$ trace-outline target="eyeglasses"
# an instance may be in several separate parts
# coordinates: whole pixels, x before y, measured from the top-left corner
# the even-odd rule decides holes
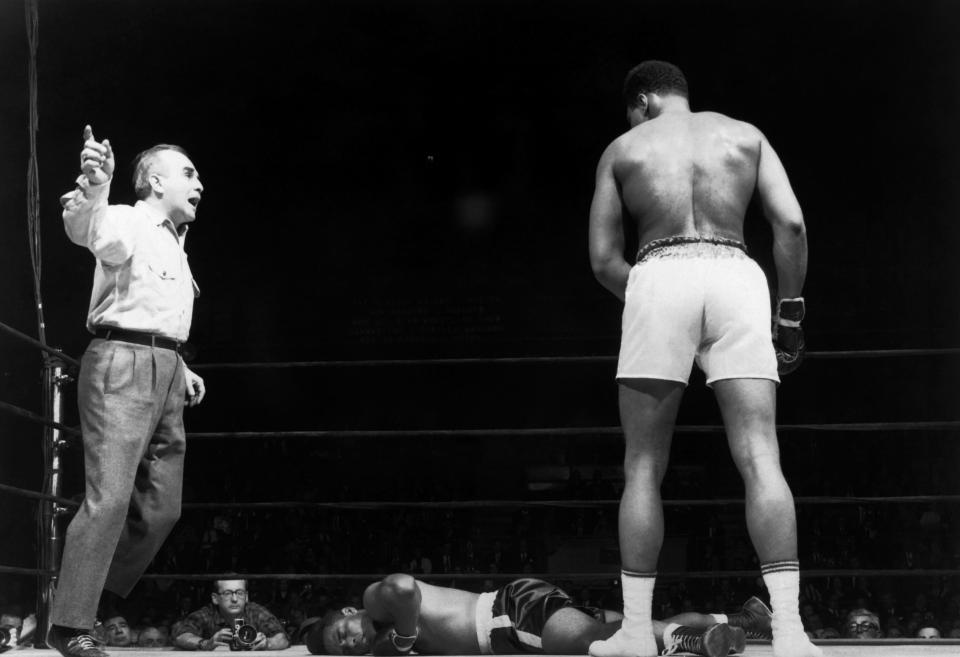
[[[247,590],[224,590],[219,592],[218,595],[222,597],[231,597],[235,596],[239,599],[244,599],[247,595]]]
[[[876,623],[869,621],[863,621],[865,622],[856,623],[850,622],[847,627],[852,633],[866,632],[871,630],[875,631],[879,631],[879,627]]]

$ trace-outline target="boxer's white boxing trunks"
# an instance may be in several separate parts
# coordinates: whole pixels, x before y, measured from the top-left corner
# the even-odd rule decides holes
[[[762,378],[779,382],[776,357],[771,337],[771,309],[766,277],[755,261],[749,257],[743,244],[732,240],[689,237],[673,237],[650,242],[639,251],[636,265],[630,270],[622,322],[622,335],[617,374],[617,381],[648,378],[687,383],[694,362],[705,372],[708,386],[718,380],[736,378]]]

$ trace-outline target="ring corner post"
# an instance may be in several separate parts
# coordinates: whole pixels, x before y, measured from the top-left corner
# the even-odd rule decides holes
[[[39,569],[45,571],[38,581],[38,617],[39,643],[43,643],[50,624],[50,611],[60,565],[63,538],[61,534],[58,521],[66,509],[55,500],[51,499],[42,503],[39,518]],[[67,372],[66,364],[59,356],[49,355],[44,359],[43,386],[43,406],[44,416],[58,425],[62,423],[64,411],[63,387],[73,379]],[[46,425],[43,434],[44,476],[44,494],[59,498],[61,486],[61,454],[65,443],[60,426]]]

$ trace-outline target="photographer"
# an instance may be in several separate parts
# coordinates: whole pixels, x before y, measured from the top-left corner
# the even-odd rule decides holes
[[[224,645],[232,650],[284,650],[290,645],[280,621],[263,606],[249,601],[246,580],[217,580],[211,595],[211,604],[191,613],[177,625],[176,635],[173,642],[174,646],[183,650],[212,650]]]

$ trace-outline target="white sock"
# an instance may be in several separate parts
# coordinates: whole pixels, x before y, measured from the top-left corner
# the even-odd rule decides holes
[[[599,640],[591,642],[588,652],[591,657],[653,657],[658,654],[657,645],[653,632],[652,613],[652,600],[656,573],[641,573],[622,571],[622,588],[624,603],[624,617],[620,629],[607,640]]]
[[[720,624],[727,624],[729,623],[727,614],[708,614],[713,618],[715,623]]]
[[[770,595],[771,607],[773,612],[772,623],[772,631],[775,639],[780,636],[799,634],[805,634],[799,612],[799,561],[792,560],[772,562],[761,565],[762,576]]]
[[[624,618],[621,626],[625,633],[634,637],[652,636],[653,632],[652,619],[652,603],[656,573],[639,573],[623,570],[621,579],[624,604]]]

